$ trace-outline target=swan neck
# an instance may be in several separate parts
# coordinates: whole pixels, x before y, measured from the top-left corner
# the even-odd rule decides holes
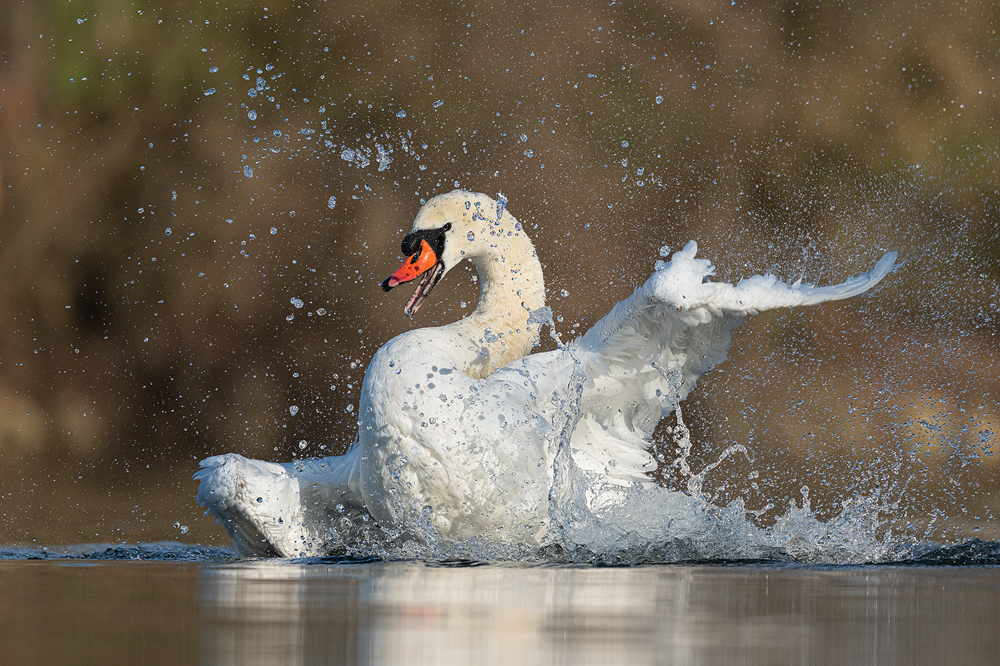
[[[522,231],[505,237],[503,243],[492,244],[487,252],[470,258],[478,273],[480,285],[480,297],[476,309],[460,323],[479,345],[488,351],[488,359],[481,367],[470,369],[469,375],[484,377],[501,367],[529,353],[538,335],[539,324],[527,322],[531,312],[545,306],[544,283],[541,266],[531,242]]]

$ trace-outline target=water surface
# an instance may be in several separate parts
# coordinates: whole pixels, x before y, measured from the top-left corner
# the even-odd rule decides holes
[[[770,562],[609,567],[462,562],[370,561],[336,559],[284,560],[238,560],[225,549],[122,547],[70,554],[72,559],[49,558],[39,551],[8,552],[0,564],[0,648],[8,664],[145,664],[482,664],[719,664],[890,664],[995,663],[1000,651],[1000,578],[996,544],[981,543],[924,554],[902,564],[829,567]]]

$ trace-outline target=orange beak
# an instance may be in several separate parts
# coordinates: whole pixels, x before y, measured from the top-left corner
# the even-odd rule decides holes
[[[410,257],[390,276],[383,282],[383,289],[387,291],[400,284],[409,282],[422,275],[435,266],[438,260],[434,251],[426,240],[421,240],[419,251]]]

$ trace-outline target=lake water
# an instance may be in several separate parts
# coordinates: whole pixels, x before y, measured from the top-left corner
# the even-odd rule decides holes
[[[237,560],[228,550],[175,546],[93,548],[56,559],[41,551],[10,551],[0,554],[0,653],[8,664],[551,664],[946,664],[995,664],[1000,656],[1000,545],[980,542],[915,557],[904,564],[828,567],[767,562],[686,564],[609,567],[458,562],[332,560]]]

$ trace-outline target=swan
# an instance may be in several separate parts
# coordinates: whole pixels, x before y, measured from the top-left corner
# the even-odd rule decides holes
[[[224,526],[240,556],[321,556],[351,538],[351,527],[373,522],[389,532],[462,541],[476,537],[511,543],[542,544],[551,530],[550,500],[560,448],[568,448],[573,468],[591,479],[586,500],[593,509],[615,504],[633,485],[653,485],[648,474],[658,465],[648,449],[656,423],[688,396],[700,376],[726,359],[732,331],[758,311],[849,298],[872,288],[894,268],[895,253],[887,253],[870,272],[836,285],[786,284],[771,275],[758,275],[734,284],[708,281],[715,268],[699,256],[693,240],[582,336],[549,352],[531,354],[544,323],[551,322],[540,261],[521,223],[500,203],[484,194],[455,190],[426,201],[402,243],[403,265],[381,284],[387,292],[403,283],[418,282],[403,311],[411,318],[446,274],[464,260],[471,261],[479,274],[480,300],[472,314],[445,326],[412,329],[387,342],[372,358],[361,387],[357,438],[345,455],[280,463],[247,459],[234,453],[207,458],[199,464],[197,500]]]

